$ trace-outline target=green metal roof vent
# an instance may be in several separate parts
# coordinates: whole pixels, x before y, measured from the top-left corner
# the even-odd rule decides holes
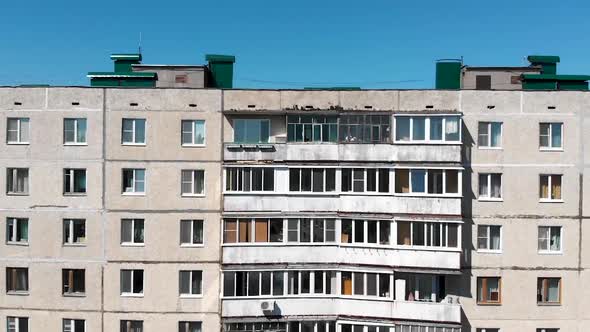
[[[208,86],[212,87],[225,89],[229,89],[233,88],[233,66],[235,62],[235,56],[228,55],[207,54],[206,59],[209,68],[211,81]]]
[[[128,54],[122,53],[116,53],[118,54],[113,54],[109,57],[114,61],[114,72],[89,72],[87,76],[91,79],[91,86],[106,87],[155,87],[155,83],[157,79],[156,73],[148,72],[133,72],[132,65],[141,63],[142,57],[141,53],[132,53]]]
[[[560,56],[549,56],[535,55],[527,56],[527,60],[531,63],[532,66],[542,66],[542,74],[556,75],[557,70],[557,65],[560,61]]]

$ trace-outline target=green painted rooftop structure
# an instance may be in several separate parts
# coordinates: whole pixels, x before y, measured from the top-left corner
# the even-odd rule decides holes
[[[86,76],[90,78],[90,85],[94,87],[141,87],[152,88],[156,87],[158,76],[156,72],[146,71],[134,71],[133,65],[140,65],[142,60],[142,54],[138,53],[117,53],[110,56],[114,63],[114,71],[110,72],[89,72]],[[230,55],[207,54],[205,58],[208,64],[205,68],[207,77],[205,88],[216,88],[229,89],[233,88],[233,66],[235,62],[235,57]]]

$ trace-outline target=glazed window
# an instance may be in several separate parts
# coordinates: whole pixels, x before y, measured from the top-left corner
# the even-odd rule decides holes
[[[274,191],[274,168],[253,168],[249,167],[237,168],[226,168],[226,191],[231,192],[251,192]]]
[[[82,194],[86,194],[86,169],[64,169],[64,194],[69,195]]]
[[[336,116],[310,115],[289,115],[287,118],[287,142],[330,142],[335,143],[338,139],[338,123]]]
[[[414,142],[431,143],[454,142],[460,142],[460,117],[456,116],[395,116],[396,129],[395,142]]]
[[[538,251],[541,253],[556,253],[561,252],[562,232],[562,227],[558,226],[538,226]]]
[[[123,194],[145,194],[145,169],[122,169],[122,190]]]
[[[63,295],[84,295],[85,291],[85,270],[81,269],[62,269],[62,275]]]
[[[341,192],[389,192],[389,169],[384,169],[344,168],[341,171]]]
[[[85,332],[85,320],[77,319],[63,319],[62,324],[63,330],[61,331],[66,332]]]
[[[69,145],[82,144],[86,144],[87,120],[84,118],[65,118],[64,121],[64,144]]]
[[[194,321],[180,321],[179,324],[179,332],[202,332],[202,322]]]
[[[447,169],[400,169],[395,169],[395,193],[402,194],[420,194],[435,195],[456,194],[460,194],[461,178],[461,170]]]
[[[28,268],[12,267],[6,267],[6,287],[7,293],[22,293],[26,294],[29,290]]]
[[[562,149],[562,133],[563,123],[540,123],[539,126],[540,131],[539,136],[539,145],[541,150],[554,149],[558,150]]]
[[[342,115],[340,118],[339,141],[346,143],[388,143],[391,141],[390,137],[391,115]]]
[[[537,303],[542,304],[561,304],[561,278],[537,278]]]
[[[181,196],[195,196],[204,195],[205,183],[204,175],[205,171],[203,170],[181,170]]]
[[[29,144],[30,122],[29,118],[7,118],[7,144]]]
[[[554,175],[540,175],[540,201],[543,202],[558,201],[562,201],[562,175],[552,174]]]
[[[397,244],[405,246],[439,247],[454,248],[459,248],[459,224],[455,223],[421,222],[405,221],[396,221],[397,231]]]
[[[28,244],[28,218],[12,218],[10,217],[6,219],[6,244],[19,244],[24,245]]]
[[[28,327],[29,323],[28,321],[28,317],[17,317],[7,316],[7,332],[27,332],[29,331]]]
[[[341,232],[341,243],[351,243],[374,244],[387,245],[390,243],[391,225],[391,221],[387,220],[360,220],[342,219],[341,223],[342,227]]]
[[[28,195],[29,191],[29,168],[7,168],[7,175],[6,179],[7,187],[6,192],[10,195]]]
[[[121,320],[120,323],[120,332],[143,332],[143,321],[137,320]]]
[[[203,220],[180,220],[180,242],[181,246],[203,245]]]
[[[63,244],[67,245],[82,244],[86,243],[86,224],[84,219],[63,219]]]
[[[502,145],[502,122],[478,122],[478,146],[486,148],[500,148]]]
[[[501,304],[501,277],[477,277],[477,300],[478,304]]]
[[[501,238],[502,234],[501,230],[501,226],[497,225],[477,225],[477,247],[478,251],[492,251],[501,252],[502,239]]]
[[[498,173],[479,173],[479,200],[501,200],[502,196],[502,174]]]
[[[283,242],[283,219],[277,219],[260,218],[252,219],[229,219],[224,219],[224,243],[240,243],[263,242]]]
[[[285,272],[281,271],[232,271],[230,272],[223,272],[223,293],[225,297],[238,297],[249,296],[253,297],[262,296],[284,296],[284,276]]]
[[[121,219],[121,245],[144,245],[144,219]]]
[[[143,291],[144,287],[143,283],[144,281],[144,271],[139,269],[131,270],[126,269],[122,269],[120,273],[121,281],[121,295],[143,295]]]
[[[341,274],[341,294],[344,295],[367,296],[390,297],[390,279],[391,275],[380,273],[358,272],[351,272],[343,271]]]
[[[179,273],[179,292],[181,296],[187,296],[202,295],[202,271],[192,270],[193,271],[188,271],[181,270]]]
[[[270,121],[266,119],[236,119],[233,121],[234,127],[234,143],[268,143],[270,134]]]
[[[122,119],[122,145],[145,145],[146,139],[145,135],[146,133],[146,119],[132,118],[134,119]]]
[[[181,120],[181,140],[183,146],[201,146],[205,144],[205,120]]]
[[[325,169],[319,168],[289,168],[289,190],[292,192],[331,192],[335,191],[336,175],[336,169],[332,168]]]

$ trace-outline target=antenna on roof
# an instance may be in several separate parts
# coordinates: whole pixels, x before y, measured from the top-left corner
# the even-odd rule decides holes
[[[139,42],[138,53],[141,55],[142,52],[141,51],[142,35],[141,31],[139,34]]]

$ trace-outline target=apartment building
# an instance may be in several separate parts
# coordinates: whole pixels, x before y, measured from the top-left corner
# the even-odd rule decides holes
[[[587,141],[589,93],[580,91],[376,90],[247,90],[170,88],[52,87],[0,87],[0,133],[6,136],[0,151],[1,222],[5,240],[0,246],[1,319],[7,332],[61,331],[66,332],[220,331],[343,332],[582,332],[590,326],[589,260],[587,216],[589,181],[583,176],[590,163]]]

